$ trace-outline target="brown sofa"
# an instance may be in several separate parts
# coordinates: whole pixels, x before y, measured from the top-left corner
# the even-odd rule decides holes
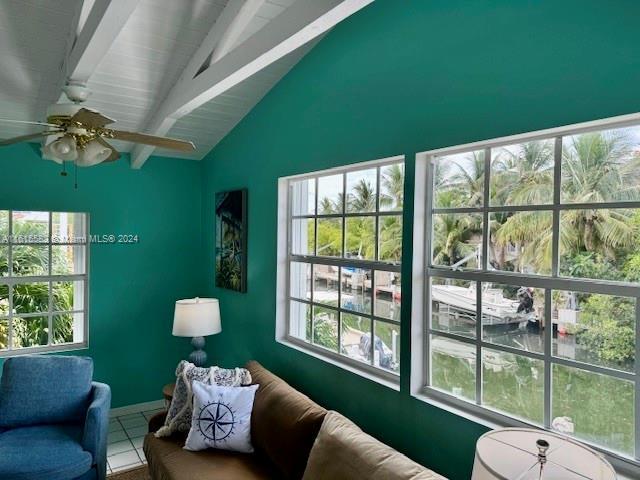
[[[251,435],[255,453],[243,454],[211,449],[199,452],[183,450],[185,435],[177,435],[167,438],[156,438],[153,434],[164,422],[164,413],[156,415],[149,422],[149,433],[145,438],[143,448],[153,480],[246,480],[263,479],[298,480],[303,478],[311,480],[355,480],[359,478],[370,480],[380,479],[425,480],[442,478],[367,435],[351,422],[336,412],[328,412],[256,362],[249,362],[246,367],[251,373],[254,384],[260,385],[255,398],[251,424]],[[331,469],[324,469],[327,461],[333,462]]]

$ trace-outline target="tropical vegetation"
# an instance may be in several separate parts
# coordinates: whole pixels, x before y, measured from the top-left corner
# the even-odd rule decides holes
[[[24,282],[16,283],[13,287],[12,304],[13,348],[21,348],[48,344],[50,333],[52,344],[73,342],[73,314],[63,312],[52,319],[53,331],[49,331],[48,313],[49,309],[49,282],[29,282],[28,277],[36,275],[47,275],[49,263],[49,249],[47,245],[31,244],[27,245],[12,246],[12,276],[22,278]],[[0,349],[9,349],[9,286],[2,283],[2,278],[9,276],[8,251],[8,215],[0,213],[0,251]],[[73,282],[52,282],[51,289],[53,311],[66,312],[73,310],[74,300]],[[48,228],[46,224],[31,222],[14,222],[12,236],[20,238],[41,238],[47,236]],[[61,271],[68,271],[72,260],[67,255],[67,251],[63,249],[53,249],[53,266]],[[26,317],[22,315],[39,313],[43,315]]]

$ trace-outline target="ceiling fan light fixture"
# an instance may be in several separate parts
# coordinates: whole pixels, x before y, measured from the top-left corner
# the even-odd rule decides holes
[[[90,167],[101,163],[107,160],[111,154],[111,150],[103,145],[95,139],[87,143],[84,148],[79,151],[76,161],[76,164],[81,167]]]
[[[51,160],[59,164],[65,161],[73,161],[77,158],[78,154],[75,138],[67,135],[64,135],[46,144],[42,149],[43,158],[46,159]]]

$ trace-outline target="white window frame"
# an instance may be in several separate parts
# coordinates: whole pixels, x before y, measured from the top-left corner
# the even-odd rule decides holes
[[[368,269],[374,271],[390,271],[401,275],[401,263],[377,261],[377,252],[378,246],[376,241],[376,260],[361,260],[338,257],[326,257],[311,255],[299,255],[291,253],[291,234],[292,206],[290,196],[290,184],[297,181],[339,174],[343,174],[343,196],[346,200],[346,173],[371,168],[380,168],[390,165],[405,162],[405,155],[391,157],[297,175],[278,178],[278,229],[277,252],[276,325],[276,341],[282,344],[399,391],[400,387],[400,373],[396,373],[364,363],[297,338],[289,333],[290,287],[290,262],[294,261]],[[403,216],[404,210],[380,213],[378,207],[375,213],[346,213],[331,215],[314,215],[315,218],[335,217],[342,219],[344,233],[344,219],[350,217],[372,216],[375,220],[376,232],[379,232],[378,219],[386,215]],[[349,313],[380,321],[398,325],[402,329],[401,320],[394,321],[368,314],[348,311]],[[379,208],[380,189],[378,172],[377,203]],[[332,308],[338,312],[343,311],[338,298],[338,307]],[[295,301],[312,305],[311,301],[306,301],[296,298]],[[347,236],[343,235],[343,252]],[[316,205],[318,192],[316,179]],[[340,334],[340,319],[337,330]],[[340,345],[340,335],[337,343]]]
[[[559,225],[560,211],[578,208],[640,208],[640,202],[608,202],[588,204],[560,203],[560,194],[562,137],[594,131],[635,126],[640,125],[640,113],[638,113],[472,143],[422,152],[416,155],[414,209],[412,285],[411,364],[411,395],[419,399],[491,428],[512,427],[541,427],[481,405],[482,371],[481,348],[485,347],[504,352],[544,360],[544,427],[550,430],[551,370],[553,363],[635,381],[635,458],[627,457],[576,437],[581,442],[588,443],[607,457],[618,471],[635,476],[640,475],[640,285],[627,283],[560,277],[558,265],[559,255]],[[462,341],[476,346],[476,403],[463,400],[429,385],[429,348],[431,308],[430,279],[437,277],[457,278],[477,282],[489,282],[515,285],[520,284],[545,290],[545,316],[551,326],[551,290],[569,290],[632,297],[636,299],[636,339],[635,372],[630,373],[551,356],[552,328],[544,328],[544,352],[539,354],[483,341],[481,333],[481,321],[476,321],[476,336],[472,339],[436,330],[437,335]],[[483,207],[451,209],[434,209],[432,204],[434,169],[434,159],[439,156],[485,150],[485,172],[490,173],[491,156],[488,152],[492,148],[545,139],[555,139],[554,164],[554,196],[552,204],[536,206],[490,206],[489,201],[489,175],[485,175]],[[551,211],[553,215],[553,244],[552,273],[548,276],[488,270],[488,213],[510,211]],[[476,270],[463,271],[430,265],[432,254],[432,213],[449,210],[461,213],[479,213],[483,215],[482,265]],[[483,318],[479,301],[476,319]]]
[[[0,284],[8,286],[9,315],[1,318],[8,319],[9,331],[9,349],[0,350],[0,358],[10,357],[22,355],[79,350],[88,348],[89,328],[89,240],[90,218],[89,213],[84,212],[58,211],[37,211],[48,214],[49,230],[48,241],[34,243],[15,241],[12,228],[14,212],[33,211],[37,210],[10,209],[5,211],[9,214],[9,236],[6,243],[0,238],[0,247],[8,247],[8,256],[9,274],[5,277],[0,277]],[[46,312],[23,314],[19,315],[20,318],[48,317],[48,341],[47,345],[17,348],[12,348],[13,334],[13,289],[16,284],[47,283],[49,291],[49,306]],[[11,271],[13,246],[34,245],[48,247],[48,274],[37,276],[12,276]],[[84,253],[77,261],[82,262],[84,273],[80,274],[57,275],[53,274],[52,249],[56,246],[82,246]],[[53,310],[52,282],[82,282],[82,309],[75,309],[63,312]],[[84,216],[84,225],[85,229],[80,238],[71,242],[65,241],[54,241],[53,234],[53,217],[55,213],[79,214]],[[74,315],[74,324],[73,328],[74,342],[53,345],[53,317],[62,313]],[[75,320],[76,315],[82,315],[81,321]],[[76,335],[81,340],[75,341]]]

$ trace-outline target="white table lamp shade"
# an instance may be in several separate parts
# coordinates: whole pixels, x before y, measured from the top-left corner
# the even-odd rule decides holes
[[[507,428],[486,433],[477,442],[472,480],[583,480],[587,478],[594,480],[616,480],[616,473],[609,463],[597,452],[576,441],[561,435],[538,430],[519,428]],[[546,461],[541,472],[536,443],[538,439],[545,440],[549,445],[546,454]]]
[[[186,337],[202,337],[215,334],[221,332],[221,322],[218,299],[209,298],[196,298],[180,300],[176,301],[172,334],[175,336]]]

